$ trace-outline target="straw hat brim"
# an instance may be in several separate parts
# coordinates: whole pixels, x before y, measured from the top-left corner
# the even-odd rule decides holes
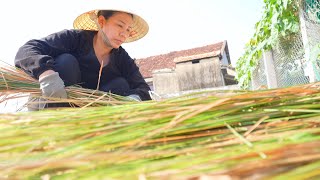
[[[80,15],[74,20],[73,27],[76,29],[89,30],[93,30],[98,31],[98,28],[96,24],[92,18],[93,15],[97,16],[98,11],[103,10],[109,10],[123,12],[128,13],[133,15],[133,20],[132,31],[129,37],[125,40],[126,43],[135,41],[142,38],[143,37],[148,33],[149,29],[149,27],[147,23],[144,19],[137,15],[131,12],[121,10],[107,9],[101,9],[97,10],[94,10],[86,12]]]

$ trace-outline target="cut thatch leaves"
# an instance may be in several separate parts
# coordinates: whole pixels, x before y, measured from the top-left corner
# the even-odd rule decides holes
[[[311,84],[279,89],[255,91],[226,92],[224,96],[222,91],[217,91],[193,94],[164,100],[106,106],[53,110],[47,110],[36,112],[23,112],[12,114],[5,114],[0,117],[0,178],[17,179],[49,179],[53,178],[70,179],[213,179],[221,178],[232,179],[290,179],[316,179],[320,177],[320,94],[319,83]]]
[[[41,98],[41,92],[39,88],[39,82],[35,79],[30,76],[22,70],[17,68],[2,61],[0,61],[0,90],[1,102],[7,101],[11,99],[15,99],[23,97],[28,97],[29,95],[35,98]],[[76,85],[65,87],[68,95],[68,99],[64,99],[50,98],[46,97],[43,101],[47,103],[54,103],[61,102],[68,103],[74,107],[100,106],[122,104],[131,103],[131,100],[127,98],[113,94],[100,91],[96,90],[86,89]],[[40,103],[31,101],[28,103]]]

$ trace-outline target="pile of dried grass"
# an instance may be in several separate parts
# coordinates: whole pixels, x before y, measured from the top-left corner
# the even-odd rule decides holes
[[[12,99],[22,98],[31,95],[36,98],[41,96],[41,92],[39,88],[39,82],[30,76],[20,69],[16,68],[15,67],[4,62],[0,61],[0,74],[1,72],[0,81],[0,93],[1,98],[0,103],[5,102]],[[115,95],[110,93],[102,92],[97,90],[93,90],[82,88],[78,86],[70,86],[66,88],[68,95],[68,99],[64,99],[46,98],[46,103],[50,103],[65,102],[69,104],[74,107],[100,106],[113,105],[130,103],[129,99],[124,97]]]
[[[320,93],[319,84],[310,84],[301,86],[279,89],[250,92],[234,92],[221,96],[222,91],[201,93],[159,101],[150,101],[137,103],[115,104],[111,106],[72,108],[34,112],[22,112],[14,114],[5,114],[0,117],[0,178],[5,179],[101,179],[240,179],[246,178],[253,179],[271,178],[276,179],[316,179],[320,177]],[[3,75],[7,84],[7,90],[20,90],[14,88],[15,81]]]
[[[320,94],[319,83],[287,88],[252,92],[238,91],[215,91],[195,94],[160,101],[134,102],[123,102],[120,97],[113,96],[107,97],[103,94],[95,96],[92,92],[76,87],[67,88],[70,97],[69,101],[82,107],[9,114],[3,114],[0,118],[0,179],[47,179],[56,178],[77,179],[81,178],[106,179],[225,179],[241,179],[246,178],[259,179],[263,178],[282,179],[315,179],[320,177]],[[9,95],[22,92],[26,93],[39,94],[38,83],[23,73],[11,67],[0,66],[1,77],[0,86],[4,102]]]

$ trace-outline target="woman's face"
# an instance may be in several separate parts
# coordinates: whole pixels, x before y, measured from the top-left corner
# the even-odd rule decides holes
[[[110,18],[106,20],[101,16],[104,20],[103,24],[102,29],[108,38],[110,42],[110,45],[114,48],[119,48],[123,42],[127,41],[126,40],[130,35],[132,28],[133,20],[132,16],[126,13],[118,12],[113,14]]]

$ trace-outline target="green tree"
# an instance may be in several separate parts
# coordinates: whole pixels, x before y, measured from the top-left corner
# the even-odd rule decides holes
[[[262,17],[260,21],[255,24],[255,32],[253,36],[250,40],[245,46],[245,51],[243,55],[238,59],[236,66],[237,75],[236,77],[240,85],[243,89],[247,89],[252,76],[252,71],[256,68],[258,60],[260,59],[263,51],[268,50],[275,46],[279,39],[279,38],[287,36],[299,32],[299,23],[298,8],[298,4],[297,0],[264,0],[264,9]]]

